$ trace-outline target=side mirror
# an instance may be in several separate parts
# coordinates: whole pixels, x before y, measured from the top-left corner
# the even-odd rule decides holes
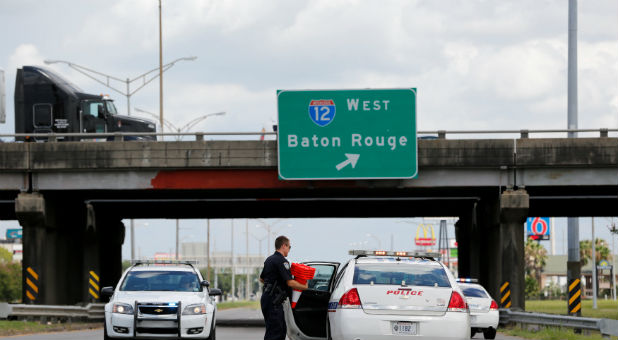
[[[222,291],[221,290],[216,288],[211,288],[209,292],[209,296],[220,296],[222,295]]]
[[[210,285],[209,281],[205,280],[200,282],[201,286],[206,287],[208,288]]]
[[[101,294],[104,296],[111,297],[114,293],[114,287],[110,287],[112,286],[108,287],[103,287],[101,290]]]

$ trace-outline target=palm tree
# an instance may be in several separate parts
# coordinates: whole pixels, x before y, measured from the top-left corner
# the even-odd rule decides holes
[[[540,283],[541,279],[541,274],[545,266],[547,258],[547,250],[538,242],[529,238],[525,242],[525,268],[526,274],[533,277]]]
[[[606,240],[597,238],[596,237],[595,242],[596,259],[595,263],[597,263],[601,260],[605,259],[611,262],[612,256]],[[592,255],[591,240],[581,240],[580,243],[580,261],[582,266],[585,266],[591,259]]]

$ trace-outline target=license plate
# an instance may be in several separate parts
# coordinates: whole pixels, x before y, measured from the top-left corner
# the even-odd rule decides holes
[[[397,335],[417,335],[417,332],[418,324],[414,322],[393,322],[392,325],[392,334]]]

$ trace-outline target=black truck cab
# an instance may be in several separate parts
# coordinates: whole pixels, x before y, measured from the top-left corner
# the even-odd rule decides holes
[[[91,133],[122,132],[156,132],[156,126],[154,122],[142,119],[119,115],[112,100],[106,96],[89,94],[85,93],[75,85],[48,69],[34,66],[25,66],[17,70],[15,89],[15,133]],[[156,136],[125,136],[125,140],[156,140]],[[62,140],[79,140],[84,138],[58,137]],[[35,140],[45,140],[45,138],[35,138]],[[17,138],[17,140],[25,140],[25,138]]]

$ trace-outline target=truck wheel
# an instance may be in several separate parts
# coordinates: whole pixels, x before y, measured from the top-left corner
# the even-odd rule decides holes
[[[483,330],[484,338],[487,339],[495,339],[496,333],[496,329],[490,327],[490,328]]]

